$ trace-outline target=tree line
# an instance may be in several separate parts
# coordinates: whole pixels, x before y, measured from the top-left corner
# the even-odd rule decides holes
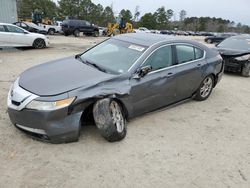
[[[89,0],[58,0],[58,4],[57,4],[51,0],[17,0],[18,6],[18,14],[19,18],[30,18],[32,12],[37,11],[41,11],[43,18],[63,20],[68,16],[73,17],[77,19],[82,19],[87,20],[97,25],[102,26],[107,26],[107,23],[116,21],[116,16],[120,15],[127,21],[132,23],[136,27],[146,27],[150,29],[166,30],[167,29],[171,30],[176,29],[181,30],[221,32],[239,32],[250,33],[250,27],[246,25],[242,25],[241,23],[236,24],[234,21],[226,20],[221,18],[201,17],[187,17],[187,13],[185,10],[181,10],[178,14],[178,21],[173,21],[173,17],[176,17],[176,15],[172,9],[168,9],[163,6],[158,8],[154,13],[146,13],[143,15],[141,15],[139,6],[136,6],[134,11],[124,9],[120,11],[118,15],[114,13],[112,5],[104,7],[100,4],[96,4]]]

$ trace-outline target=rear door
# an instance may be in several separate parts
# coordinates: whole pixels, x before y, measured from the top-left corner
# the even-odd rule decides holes
[[[202,67],[206,64],[205,56],[205,52],[199,48],[188,44],[176,44],[175,47],[175,51],[177,64],[176,69],[177,89],[177,99],[178,101],[191,97],[196,91],[199,87],[202,81],[203,77]]]
[[[134,115],[136,116],[156,109],[172,103],[175,101],[176,91],[176,86],[174,74],[175,74],[175,68],[173,64],[172,46],[164,46],[154,51],[146,60],[141,66],[142,67],[148,66],[152,66],[152,71],[143,77],[139,79],[131,78],[130,82],[131,86],[131,99],[134,109]]]

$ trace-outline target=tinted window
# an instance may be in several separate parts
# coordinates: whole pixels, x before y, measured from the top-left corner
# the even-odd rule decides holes
[[[194,47],[185,45],[176,45],[177,59],[179,64],[180,64],[194,60],[195,60],[195,58]]]
[[[24,31],[23,30],[19,28],[14,26],[6,25],[7,29],[9,32],[20,33],[24,33]]]
[[[204,51],[200,49],[196,48],[194,48],[195,50],[195,59],[199,59],[203,58],[204,55]]]
[[[3,25],[0,25],[0,32],[5,32],[5,29]]]
[[[144,66],[152,66],[152,70],[157,70],[168,67],[172,65],[172,50],[171,46],[165,46],[167,47],[163,47],[155,51],[146,61],[143,65]]]
[[[91,26],[90,22],[86,21],[86,25],[89,26]]]

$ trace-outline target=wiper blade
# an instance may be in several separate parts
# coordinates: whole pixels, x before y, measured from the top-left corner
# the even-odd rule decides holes
[[[88,62],[90,61],[85,61],[86,63],[94,67],[103,72],[107,72],[105,69],[94,63]]]
[[[81,62],[94,67],[99,70],[103,72],[107,72],[105,69],[94,63],[92,63],[86,60],[84,60],[81,58],[81,54],[77,54],[76,56],[75,54],[75,58],[80,60]]]

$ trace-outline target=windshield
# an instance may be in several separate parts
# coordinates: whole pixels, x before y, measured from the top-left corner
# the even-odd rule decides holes
[[[85,61],[92,62],[90,63],[95,64],[108,72],[112,72],[116,74],[121,74],[128,71],[129,69],[133,64],[142,54],[146,49],[148,47],[133,44],[126,42],[114,39],[110,39],[93,48],[81,55],[81,59]]]
[[[221,42],[218,46],[218,47],[223,48],[231,49],[235,50],[248,51],[250,50],[250,38],[237,38],[231,37],[233,38],[229,38]]]

